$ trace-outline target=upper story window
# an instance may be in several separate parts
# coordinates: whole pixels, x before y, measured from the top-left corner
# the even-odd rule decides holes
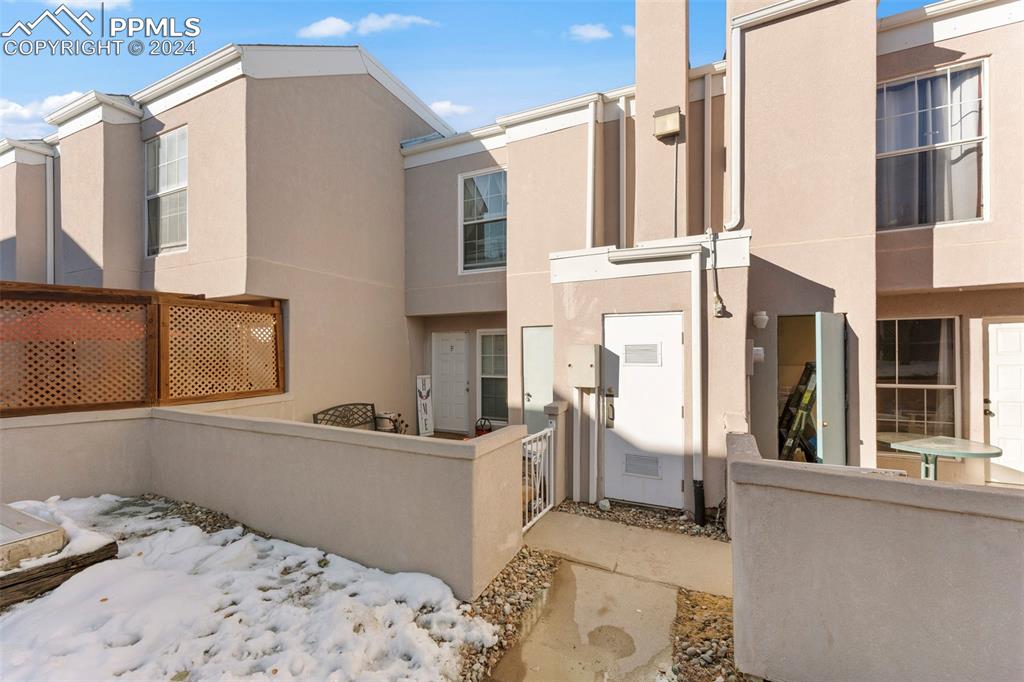
[[[507,202],[505,170],[496,170],[460,177],[460,272],[467,272],[503,268],[506,264],[506,218]]]
[[[146,200],[147,230],[147,255],[152,256],[167,250],[185,247],[187,243],[187,179],[188,171],[187,156],[188,140],[186,127],[182,127],[146,142]]]
[[[880,85],[876,97],[876,222],[878,229],[894,228],[982,218],[983,213],[983,169],[982,158],[986,141],[982,118],[982,67],[978,64],[945,68],[938,71]]]

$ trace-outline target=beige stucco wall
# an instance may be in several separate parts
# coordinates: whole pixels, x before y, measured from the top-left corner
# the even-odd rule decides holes
[[[986,149],[989,166],[988,191],[984,198],[988,213],[988,220],[886,231],[878,233],[878,290],[884,292],[927,290],[933,288],[1024,283],[1024,200],[1021,195],[1021,179],[1024,175],[1024,132],[1020,124],[1024,116],[1024,24],[1018,23],[880,56],[877,61],[877,79],[881,81],[930,70],[938,66],[986,57],[988,90],[983,106],[987,107],[988,141]]]
[[[211,297],[230,296],[246,293],[247,212],[246,207],[247,184],[246,95],[247,79],[239,78],[142,122],[142,137],[145,141],[186,125],[188,130],[188,250],[168,252],[144,259],[143,287],[161,290],[203,293]]]
[[[815,465],[759,460],[755,447],[748,443],[740,457],[736,445],[730,447],[730,534],[732,538],[735,658],[739,670],[762,678],[795,682],[825,680],[1019,680],[1024,672],[1024,651],[1020,639],[1024,626],[1024,495],[1020,491],[919,481],[869,472]]]
[[[39,282],[46,282],[46,166],[42,164],[15,163],[0,168],[0,259],[0,279]]]
[[[688,135],[691,143],[687,145],[687,205],[686,234],[695,235],[705,232],[704,204],[705,114],[705,103],[703,99],[689,102],[687,126]],[[710,155],[711,159],[711,229],[719,232],[723,224],[723,187],[726,155],[724,144],[724,118],[725,96],[712,96]]]
[[[4,418],[0,423],[0,501],[5,502],[27,499],[44,500],[55,494],[65,498],[106,494],[134,495],[150,491],[151,472],[149,458],[150,408]]]
[[[468,442],[411,437],[253,417],[228,416],[185,409],[143,409],[4,419],[0,424],[0,498],[5,502],[26,499],[152,492],[210,507],[276,537],[317,547],[387,571],[422,571],[443,579],[461,599],[474,599],[521,546],[521,441],[526,427],[510,427]]]
[[[514,142],[508,145],[510,171],[508,180],[509,204],[508,263],[507,276],[508,288],[509,382],[509,419],[514,423],[522,422],[522,328],[526,326],[550,326],[554,321],[555,309],[561,304],[550,283],[549,253],[584,248],[586,244],[587,156],[587,126],[582,125]]]
[[[295,416],[302,421],[323,407],[346,402],[374,402],[379,409],[414,414],[411,349],[414,331],[405,316],[405,271],[404,170],[398,142],[430,132],[427,125],[370,76],[334,76],[326,77],[248,80],[246,93],[247,183],[246,193],[247,243],[246,293],[287,299],[288,382],[295,397]]]
[[[679,107],[682,114],[687,113],[688,61],[688,3],[659,0],[636,0],[636,31],[638,37],[635,44],[636,76],[636,216],[635,239],[639,242],[685,235],[687,219],[687,149],[692,142],[683,135],[662,141],[654,137],[654,112],[674,106]]]
[[[746,375],[744,326],[746,318],[747,268],[732,268],[719,270],[719,290],[729,312],[729,317],[715,318],[707,313],[713,309],[712,274],[704,272],[705,290],[703,342],[704,401],[705,501],[708,506],[716,505],[725,493],[725,436],[728,429],[743,423],[745,411]],[[603,344],[604,314],[681,311],[686,339],[692,340],[694,332],[689,272],[680,273],[555,284],[556,305],[554,324],[555,358],[555,399],[571,402],[573,390],[568,381],[568,354],[570,346],[576,344]],[[693,445],[690,419],[685,418],[683,427],[686,479],[684,503],[689,510],[693,508],[692,485],[692,465]],[[683,398],[687,416],[692,414],[692,342],[684,342]],[[582,407],[581,451],[586,454],[590,448],[589,397]],[[590,476],[588,458],[584,456],[580,472],[581,490],[586,490]],[[603,497],[603,451],[598,447],[598,496]]]
[[[439,315],[498,311],[506,308],[506,288],[504,271],[459,274],[459,174],[507,166],[508,156],[506,148],[498,148],[491,151],[468,155],[405,170],[405,223],[406,313],[410,315]]]
[[[60,225],[57,283],[137,289],[142,283],[141,271],[144,248],[144,156],[139,124],[100,122],[60,139]]]
[[[744,226],[752,230],[749,310],[766,310],[771,320],[765,330],[750,329],[755,345],[766,348],[766,361],[756,367],[752,382],[752,429],[766,458],[777,451],[776,423],[777,419],[776,316],[827,311],[847,314],[848,463],[867,467],[874,464],[875,403],[874,386],[875,303],[874,151],[875,19],[873,4],[853,0],[829,5],[745,31],[744,82]]]

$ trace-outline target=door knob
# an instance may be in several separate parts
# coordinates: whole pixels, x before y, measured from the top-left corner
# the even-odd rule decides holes
[[[527,401],[531,401],[532,399],[532,394],[529,392],[528,391],[525,395],[525,397]]]
[[[822,426],[824,427],[822,428],[827,428],[829,425],[827,421],[823,421]]]
[[[994,417],[996,416],[994,412],[988,408],[984,408],[984,415],[987,417]]]

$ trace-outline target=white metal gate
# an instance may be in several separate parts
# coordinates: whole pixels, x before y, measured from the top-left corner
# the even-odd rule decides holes
[[[522,490],[523,530],[525,531],[554,506],[554,450],[555,446],[553,425],[548,428],[524,438],[522,442],[523,462],[522,467],[523,477]]]

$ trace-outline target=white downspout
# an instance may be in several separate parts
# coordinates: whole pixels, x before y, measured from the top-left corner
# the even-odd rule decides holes
[[[600,409],[599,390],[596,388],[591,391],[591,401],[590,416],[591,422],[589,456],[589,489],[588,502],[592,504],[597,504],[598,458],[598,438],[600,415],[599,413]]]
[[[589,118],[587,137],[587,158],[586,233],[585,245],[588,249],[594,246],[594,221],[595,217],[596,147],[597,101],[592,101],[588,104]]]
[[[622,117],[620,121],[619,132],[619,233],[618,248],[627,248],[626,239],[626,174],[627,170],[626,157],[627,138],[626,129],[628,112],[627,105],[627,99],[624,95],[619,98],[619,105]]]
[[[731,111],[730,118],[730,153],[728,166],[730,175],[730,217],[723,229],[730,230],[738,229],[742,222],[742,185],[741,181],[742,163],[741,136],[742,114],[742,81],[743,61],[741,28],[733,26],[731,32],[728,69]]]
[[[580,393],[581,389],[573,386],[573,489],[573,501],[580,501],[582,468],[581,453],[581,445],[580,440],[582,431],[581,422],[582,422]]]
[[[702,400],[704,379],[702,342],[703,324],[703,251],[699,250],[690,256],[691,268],[691,334],[690,343],[691,365],[691,408],[688,416],[691,428],[693,453],[694,509],[694,517],[697,522],[702,524],[704,520],[704,499],[703,478],[704,474],[703,419],[703,407]]]
[[[48,155],[45,159],[45,205],[46,225],[45,229],[46,261],[46,284],[55,284],[55,259],[54,208],[54,186],[53,155]]]

